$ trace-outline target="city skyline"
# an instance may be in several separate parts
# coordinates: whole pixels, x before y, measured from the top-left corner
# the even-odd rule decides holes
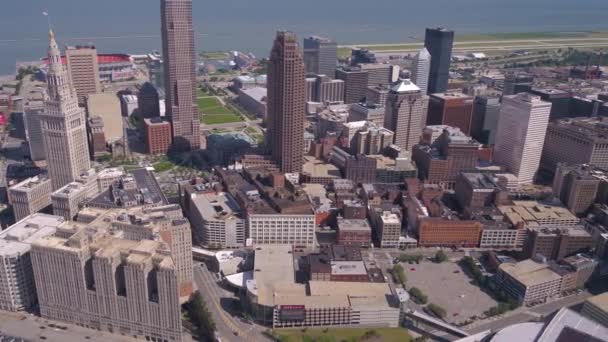
[[[193,0],[158,0],[126,15],[130,5],[98,13],[116,24],[106,29],[109,36],[126,17],[134,26],[150,12],[155,12],[154,26],[160,29],[162,50],[131,55],[127,48],[109,52],[93,44],[72,44],[49,29],[47,58],[19,65],[14,75],[0,78],[0,189],[0,273],[0,339],[51,340],[235,341],[296,340],[459,341],[463,339],[552,341],[608,338],[608,214],[608,76],[603,47],[608,47],[608,32],[559,32],[492,34],[489,27],[473,36],[443,18],[453,4],[447,4],[414,34],[388,23],[403,4],[394,4],[382,18],[384,30],[373,29],[385,2],[318,7],[315,16],[305,16],[313,2],[292,4],[227,4],[203,25],[214,25],[227,9],[234,12],[229,24],[265,39],[259,46],[273,45],[258,56],[240,48],[211,50],[213,43],[198,40],[196,12],[215,9],[215,3],[193,7]],[[343,39],[349,21],[362,14],[370,18],[356,39],[364,41],[371,31],[377,44],[352,43]],[[407,5],[414,24],[425,18],[424,4]],[[264,25],[240,17],[240,11],[253,15],[264,7]],[[341,32],[322,26],[327,14],[344,25]],[[515,0],[499,10],[503,17],[518,7]],[[301,35],[301,18],[317,33]],[[475,24],[481,26],[488,15],[479,7]],[[413,43],[391,43],[394,31]],[[264,33],[267,24],[291,27]],[[145,36],[132,38],[134,50]]]

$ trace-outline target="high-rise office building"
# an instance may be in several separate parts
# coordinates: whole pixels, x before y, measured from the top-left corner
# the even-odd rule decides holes
[[[550,116],[550,121],[568,118],[570,115],[570,102],[572,97],[572,93],[562,90],[558,89],[546,88],[532,88],[529,92],[535,95],[540,96],[543,101],[549,102],[552,104]]]
[[[282,173],[301,172],[303,163],[305,106],[306,97],[304,64],[299,49],[295,34],[281,30],[277,35],[271,52],[268,64],[267,96],[268,110],[268,142],[274,159],[280,167]]]
[[[606,118],[600,117],[596,118],[583,118],[560,120],[549,123],[541,161],[541,166],[543,173],[554,174],[557,165],[561,162],[571,165],[578,164],[589,164],[604,169],[608,168],[608,139],[606,135]]]
[[[66,49],[65,54],[67,62],[67,69],[76,92],[80,104],[83,105],[85,102],[86,96],[101,92],[101,88],[97,51],[94,46],[68,46]]]
[[[33,161],[40,161],[46,159],[40,119],[40,115],[44,112],[44,106],[29,106],[25,109],[24,118],[26,129],[26,136],[30,154],[30,159]]]
[[[199,149],[201,144],[200,127],[200,119],[196,101],[196,81],[194,35],[192,20],[192,0],[161,0],[161,28],[163,52],[166,102],[166,111],[172,122],[173,136],[173,144],[179,150],[187,151]]]
[[[456,92],[450,92],[446,93],[429,94],[428,116],[427,121],[427,125],[446,125],[461,128],[459,129],[467,135],[470,135],[473,111],[473,98],[462,93]]]
[[[38,239],[32,244],[30,252],[41,317],[48,319],[59,320],[76,324],[89,328],[128,335],[151,341],[182,341],[179,288],[179,268],[166,242],[143,239],[127,239],[113,233],[109,226],[89,229],[65,223],[62,234]]]
[[[336,78],[344,81],[344,102],[348,104],[359,103],[365,99],[368,86],[369,73],[359,67],[344,67],[336,71]]]
[[[494,144],[498,121],[500,110],[500,98],[491,96],[476,96],[474,100],[471,129],[470,136],[483,144],[493,145]]]
[[[45,112],[40,114],[41,126],[44,145],[51,148],[45,148],[46,159],[48,166],[49,175],[55,190],[73,181],[83,172],[90,169],[89,150],[87,141],[86,126],[84,110],[78,106],[78,97],[67,73],[62,64],[60,52],[53,32],[49,31],[49,48],[48,53],[49,69],[47,75],[48,95],[45,101]]]
[[[532,183],[538,170],[548,124],[551,107],[551,103],[542,101],[540,97],[525,93],[503,97],[494,149],[494,162],[507,168],[507,170],[516,176],[519,184]]]
[[[504,84],[503,95],[515,95],[522,92],[529,92],[532,88],[534,78],[532,75],[524,73],[512,73],[505,76]]]
[[[140,88],[138,94],[138,107],[141,115],[145,118],[154,118],[160,116],[160,99],[159,92],[155,86],[149,82],[145,82]]]
[[[555,196],[559,198],[564,205],[573,213],[577,215],[585,214],[590,208],[596,200],[599,187],[601,183],[601,179],[597,177],[593,168],[587,165],[577,165],[571,166],[564,164],[558,164],[555,174],[552,188]]]
[[[305,38],[303,44],[303,56],[307,73],[319,75],[324,75],[334,79],[335,75],[337,56],[337,43],[327,38],[315,36],[310,36],[312,37]]]
[[[449,70],[451,61],[454,36],[454,32],[443,28],[427,28],[425,35],[425,47],[431,55],[431,62],[428,85],[428,93],[439,93],[447,91],[449,78]]]
[[[386,101],[386,110],[384,126],[395,133],[395,138],[394,143],[401,148],[410,151],[419,141],[422,129],[425,125],[428,102],[428,97],[424,95],[419,87],[407,79],[402,79],[391,88]]]
[[[420,88],[423,94],[427,93],[432,58],[427,48],[424,48],[418,52],[414,58],[411,71],[411,78],[414,83]]]

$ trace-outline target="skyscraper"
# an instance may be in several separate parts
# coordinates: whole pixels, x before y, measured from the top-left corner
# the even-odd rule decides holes
[[[410,151],[419,141],[422,129],[425,124],[428,104],[428,97],[424,95],[419,87],[407,79],[402,79],[391,88],[388,95],[386,103],[386,110],[384,126],[395,133],[395,139],[394,143],[401,148]]]
[[[161,30],[163,50],[166,103],[166,114],[171,117],[172,123],[174,145],[178,150],[187,151],[195,150],[200,148],[200,121],[198,109],[196,103],[196,83],[194,37],[192,22],[192,0],[161,0]]]
[[[518,178],[518,184],[532,183],[539,166],[545,138],[552,103],[542,101],[540,97],[525,93],[520,94],[503,97],[500,113],[494,151],[494,162],[505,167]]]
[[[97,93],[100,93],[102,89],[100,81],[97,51],[94,46],[67,46],[65,53],[67,64],[68,72],[78,97],[79,103],[84,106],[86,96]]]
[[[337,43],[327,38],[312,36],[304,39],[303,54],[304,61],[306,68],[306,72],[319,75],[325,75],[331,78],[335,78],[335,74],[337,57]]]
[[[431,56],[429,52],[426,48],[424,48],[418,52],[414,58],[411,72],[412,74],[412,80],[421,90],[423,94],[426,94],[428,89],[428,84],[431,65]]]
[[[431,55],[431,62],[428,86],[428,93],[435,93],[446,92],[449,78],[449,71],[451,60],[454,32],[443,28],[427,28],[425,35],[425,47]]]
[[[73,181],[83,172],[90,168],[89,153],[86,131],[85,113],[83,109],[78,106],[78,97],[67,73],[62,64],[60,52],[53,33],[49,31],[49,42],[48,59],[49,67],[47,75],[48,95],[45,100],[44,113],[40,114],[41,127],[49,175],[52,181],[53,189],[56,190]]]
[[[267,86],[268,92],[267,98],[268,118],[268,142],[274,159],[280,167],[282,173],[301,172],[303,163],[304,137],[305,103],[306,99],[305,88],[305,74],[304,65],[295,34],[290,32],[278,31],[269,57]]]

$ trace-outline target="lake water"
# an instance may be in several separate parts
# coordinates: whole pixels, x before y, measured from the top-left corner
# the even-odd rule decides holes
[[[252,52],[259,56],[267,55],[276,29],[292,30],[302,37],[313,34],[329,36],[341,43],[375,43],[412,41],[409,36],[423,37],[425,27],[442,26],[454,29],[457,33],[477,33],[598,30],[607,29],[608,1],[604,0],[429,0],[423,1],[401,0],[256,0],[238,0],[220,1],[194,0],[194,20],[197,50],[220,50],[235,49]],[[41,11],[48,11],[60,45],[94,43],[102,53],[122,52],[141,53],[160,49],[159,0],[3,0],[0,12],[0,75],[13,72],[16,60],[36,60],[46,54],[47,22]]]

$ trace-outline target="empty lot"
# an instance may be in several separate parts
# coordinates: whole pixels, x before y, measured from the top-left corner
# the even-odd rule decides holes
[[[490,308],[497,305],[497,302],[484,292],[477,287],[471,284],[471,280],[464,272],[458,264],[451,262],[446,262],[439,264],[425,261],[419,264],[402,264],[406,270],[407,282],[407,288],[417,287],[423,291],[428,297],[428,302],[437,304],[443,307],[447,312],[445,320],[452,323],[461,322],[472,316],[481,314]]]

